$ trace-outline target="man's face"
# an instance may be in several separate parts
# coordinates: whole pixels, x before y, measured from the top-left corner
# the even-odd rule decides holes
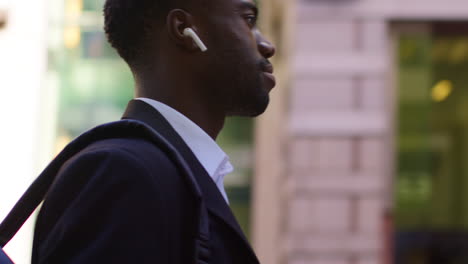
[[[225,111],[227,115],[257,116],[265,111],[269,101],[269,92],[275,85],[275,80],[272,74],[273,68],[268,60],[275,52],[274,48],[262,35],[256,25],[257,15],[257,8],[253,0],[206,0],[206,6],[201,7],[206,16],[195,18],[196,22],[201,24],[202,38],[208,48],[204,58],[203,74],[208,86],[206,92],[211,102]]]

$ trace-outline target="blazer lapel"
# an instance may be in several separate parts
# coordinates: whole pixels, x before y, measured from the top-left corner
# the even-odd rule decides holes
[[[144,102],[139,100],[130,101],[122,119],[133,119],[141,121],[145,123],[157,131],[175,147],[191,168],[202,191],[208,210],[223,221],[235,231],[244,242],[246,246],[256,261],[258,261],[252,249],[233,214],[230,208],[227,204],[213,181],[191,150],[163,116],[155,109],[151,106]]]

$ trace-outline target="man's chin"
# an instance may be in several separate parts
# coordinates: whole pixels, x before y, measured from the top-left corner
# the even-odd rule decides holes
[[[251,104],[251,105],[238,108],[236,110],[228,112],[227,116],[231,116],[252,117],[256,117],[264,113],[266,110],[269,104],[269,97],[268,95],[265,97],[261,99],[263,100],[258,100],[255,104]]]

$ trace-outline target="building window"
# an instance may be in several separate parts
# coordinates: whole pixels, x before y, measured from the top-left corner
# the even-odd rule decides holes
[[[398,57],[398,126],[397,151],[398,171],[395,188],[396,208],[395,213],[396,235],[395,247],[397,264],[424,263],[468,263],[468,76],[468,23],[439,23],[423,23],[419,27],[409,24],[400,26]]]

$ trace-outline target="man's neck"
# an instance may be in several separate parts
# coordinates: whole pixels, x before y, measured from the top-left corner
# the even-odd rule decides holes
[[[136,88],[136,97],[140,97],[149,98],[165,104],[173,108],[185,116],[196,124],[206,132],[209,136],[215,140],[223,127],[226,116],[220,109],[217,109],[202,99],[200,94],[194,94],[187,91],[197,91],[193,87],[185,90],[176,85],[170,86],[150,85],[147,82],[144,87],[140,81]],[[179,89],[172,88],[174,87],[179,87]],[[172,87],[170,88],[163,88],[165,87]]]

